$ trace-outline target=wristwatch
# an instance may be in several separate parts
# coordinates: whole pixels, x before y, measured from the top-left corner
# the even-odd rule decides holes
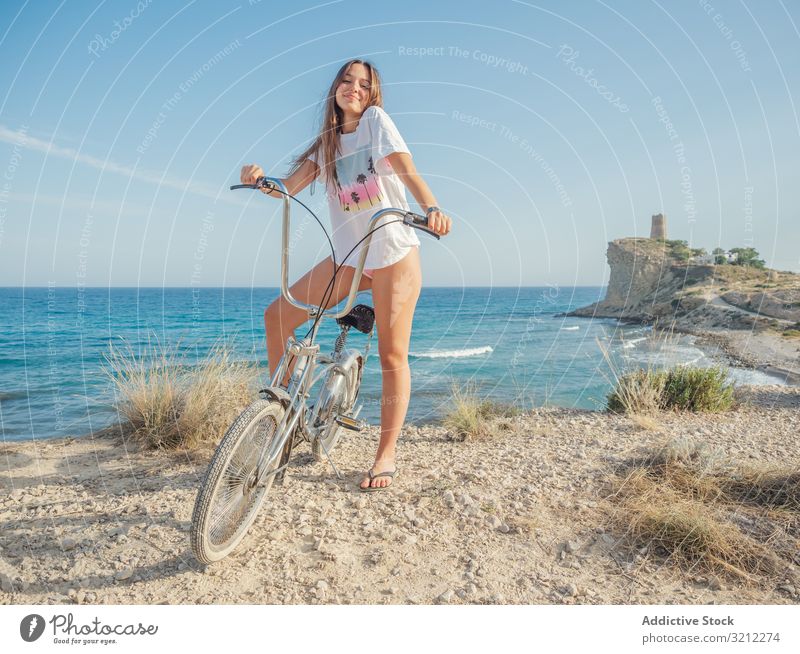
[[[442,210],[437,206],[430,206],[426,211],[426,216],[428,216],[431,212],[436,211],[437,211],[441,212]]]

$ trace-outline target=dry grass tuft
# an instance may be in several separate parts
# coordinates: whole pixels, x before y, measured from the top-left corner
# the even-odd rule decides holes
[[[451,385],[451,400],[452,408],[443,420],[443,424],[449,431],[452,438],[460,441],[489,438],[512,429],[513,425],[508,419],[519,414],[520,410],[515,406],[479,397],[477,386],[474,382],[469,382],[463,386]]]
[[[732,501],[736,501],[763,506],[770,509],[783,509],[800,512],[800,472],[796,471],[789,472],[779,468],[750,466],[741,470],[734,476],[727,479],[723,488],[725,493]]]
[[[106,371],[115,386],[116,408],[119,414],[126,422],[132,436],[149,448],[178,448],[193,449],[216,444],[234,419],[253,398],[254,392],[253,383],[259,374],[255,365],[234,361],[231,349],[222,343],[215,345],[201,361],[194,365],[187,364],[179,353],[179,348],[164,346],[157,342],[137,355],[129,345],[123,348],[112,347],[106,358]]]
[[[633,424],[646,431],[660,432],[664,426],[653,416],[648,414],[634,414],[636,413],[627,415]]]
[[[795,471],[745,469],[727,464],[718,453],[686,440],[673,440],[632,460],[620,470],[613,483],[612,502],[612,519],[618,529],[624,532],[630,544],[638,549],[645,545],[666,551],[668,558],[685,568],[701,567],[709,571],[752,582],[760,577],[775,578],[793,568],[799,545],[800,475]]]

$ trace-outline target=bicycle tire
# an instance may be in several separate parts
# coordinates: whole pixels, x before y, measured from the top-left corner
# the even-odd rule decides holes
[[[266,495],[275,481],[276,474],[271,475],[259,485],[254,485],[255,471],[262,449],[269,446],[273,439],[280,436],[276,431],[285,411],[283,405],[277,400],[259,399],[250,404],[230,426],[215,452],[197,496],[191,521],[191,544],[194,555],[201,563],[208,564],[222,559],[229,555],[240,542],[255,519]],[[265,462],[269,469],[275,469],[284,458],[280,452],[271,461]]]
[[[359,369],[361,365],[360,363],[351,367],[348,373],[351,378],[348,384],[348,389],[352,389],[352,400],[348,401],[346,407],[337,407],[337,411],[332,414],[326,427],[325,436],[314,438],[312,444],[312,453],[315,460],[319,462],[325,460],[325,452],[331,453],[345,430],[345,428],[337,424],[334,419],[335,414],[339,411],[343,409],[345,414],[351,411],[356,402],[360,388],[360,378]]]

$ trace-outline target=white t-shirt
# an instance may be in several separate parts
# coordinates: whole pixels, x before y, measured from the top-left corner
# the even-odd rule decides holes
[[[348,253],[367,233],[370,219],[378,211],[387,207],[409,210],[403,182],[394,172],[386,157],[393,152],[411,153],[389,115],[381,107],[371,106],[364,111],[355,132],[340,135],[340,152],[335,161],[339,186],[326,189],[332,230],[332,237],[337,263],[356,266],[364,242],[345,259]],[[414,229],[402,223],[393,223],[374,232],[365,264],[366,269],[382,268],[401,260],[412,247],[421,244]],[[375,226],[399,220],[398,216],[390,215],[381,219]],[[313,154],[310,159],[319,164],[317,157]]]

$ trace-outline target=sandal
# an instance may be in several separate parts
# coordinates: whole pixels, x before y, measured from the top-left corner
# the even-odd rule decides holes
[[[395,470],[382,472],[383,473],[374,474],[371,467],[367,472],[370,482],[374,479],[380,477],[388,477],[393,479],[397,471],[397,467]],[[370,485],[366,487],[361,487],[359,483],[359,488],[361,492],[373,492],[385,490],[389,488],[393,485],[393,480],[392,483],[385,486],[378,486],[374,487]]]

